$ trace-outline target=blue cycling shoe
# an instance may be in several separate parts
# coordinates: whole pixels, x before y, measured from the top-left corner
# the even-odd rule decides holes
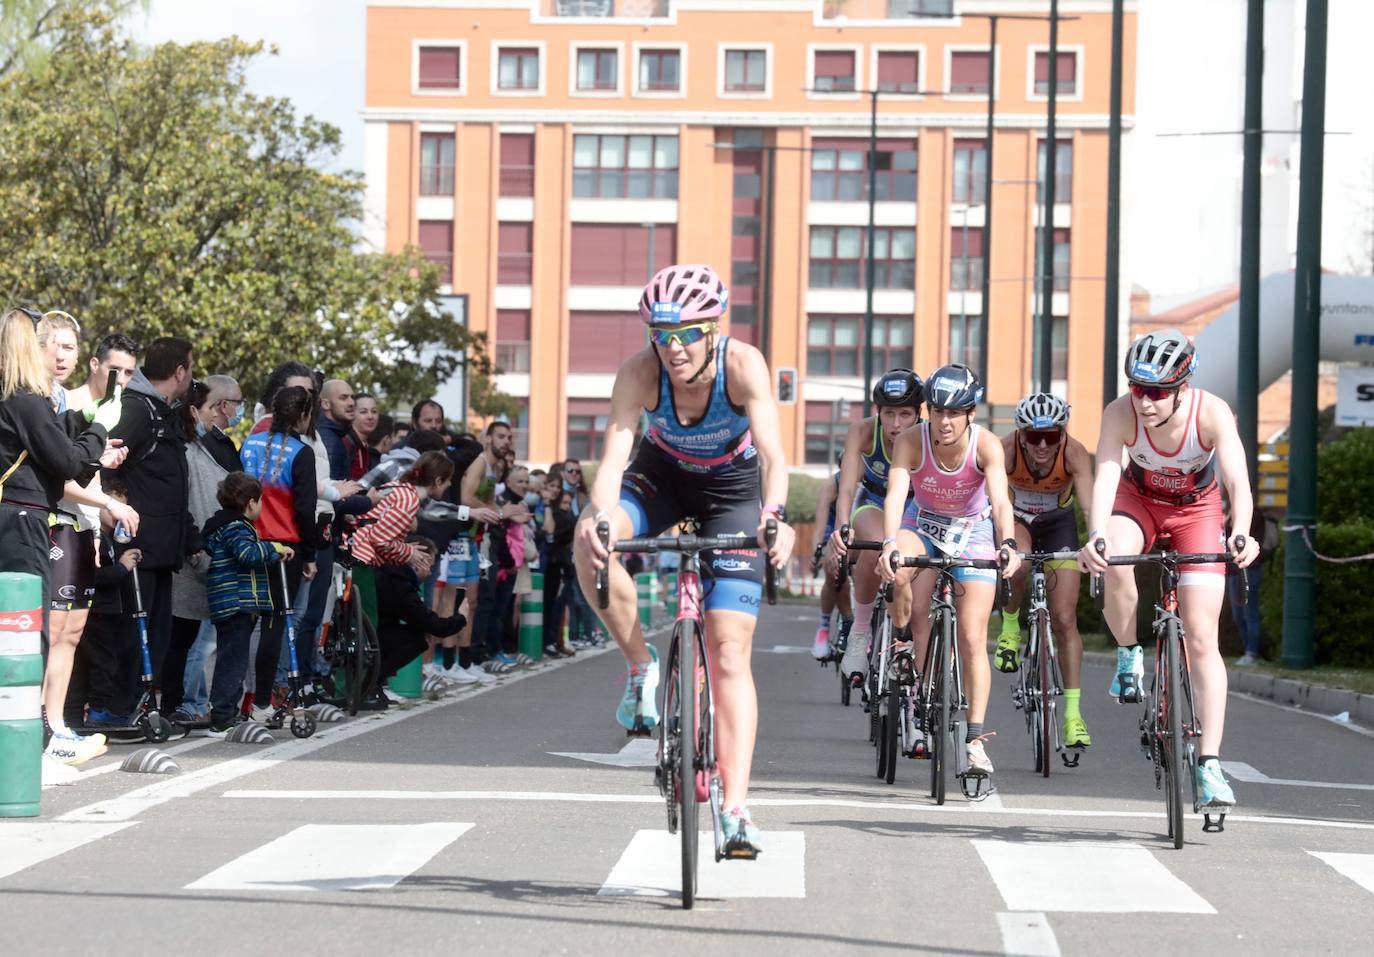
[[[659,682],[659,664],[657,650],[649,644],[651,662],[641,665],[632,665],[627,673],[624,693],[617,709],[616,716],[618,723],[628,731],[649,730],[656,726],[659,719],[656,700],[656,693]]]

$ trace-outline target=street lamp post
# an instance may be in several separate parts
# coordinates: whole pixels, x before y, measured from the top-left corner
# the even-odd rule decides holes
[[[1050,393],[1053,367],[1052,358],[1053,326],[1053,246],[1055,195],[1055,178],[1057,170],[1056,113],[1057,102],[1058,12],[1059,0],[1050,0],[1050,40],[1048,58],[1048,92],[1045,171],[1044,176],[1044,199],[1041,230],[1041,265],[1045,271],[1042,277],[1042,299],[1038,391]]]

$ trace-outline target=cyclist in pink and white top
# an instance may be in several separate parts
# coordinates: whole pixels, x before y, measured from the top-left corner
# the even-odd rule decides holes
[[[1253,506],[1245,454],[1231,410],[1222,399],[1189,385],[1198,363],[1192,342],[1178,330],[1167,329],[1141,336],[1129,349],[1124,368],[1131,390],[1105,407],[1099,442],[1088,541],[1080,553],[1080,564],[1089,572],[1106,575],[1105,619],[1118,644],[1118,670],[1109,693],[1123,703],[1140,700],[1144,670],[1142,650],[1135,640],[1138,594],[1131,566],[1108,566],[1106,557],[1141,553],[1161,534],[1170,535],[1172,552],[1232,552],[1238,567],[1245,568],[1258,557],[1259,543],[1244,533],[1250,528]],[[1187,641],[1187,656],[1198,718],[1202,727],[1198,782],[1203,807],[1230,807],[1236,801],[1220,767],[1219,756],[1226,708],[1227,675],[1218,647],[1218,624],[1225,588],[1224,565],[1180,566],[1178,601]],[[1222,485],[1232,504],[1232,538],[1223,539]]]
[[[1001,440],[973,422],[975,407],[983,392],[977,376],[965,365],[950,364],[936,371],[924,384],[930,421],[901,434],[894,444],[884,509],[884,548],[879,570],[885,580],[911,581],[915,569],[892,570],[891,555],[941,554],[956,558],[985,559],[1002,558],[1004,576],[1011,577],[1019,564]],[[969,705],[967,743],[969,774],[989,777],[994,769],[985,751],[983,726],[992,679],[986,642],[987,625],[996,596],[997,573],[990,569],[958,568],[951,573],[960,586],[956,594],[957,640]],[[932,569],[917,574],[913,587],[913,608],[928,608],[937,576]],[[929,634],[915,628],[915,661],[924,663]],[[914,492],[908,504],[908,487]]]

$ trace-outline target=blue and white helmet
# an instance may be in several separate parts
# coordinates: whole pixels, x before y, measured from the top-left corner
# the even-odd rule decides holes
[[[1066,428],[1069,417],[1069,407],[1062,398],[1048,393],[1035,393],[1022,400],[1016,408],[1014,421],[1016,429],[1045,430]]]
[[[927,379],[925,385],[925,402],[930,409],[967,410],[973,409],[983,398],[984,391],[976,374],[967,365],[952,363],[940,368]]]

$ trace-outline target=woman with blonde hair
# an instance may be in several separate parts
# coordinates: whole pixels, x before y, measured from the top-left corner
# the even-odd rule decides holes
[[[46,660],[48,649],[48,604],[51,596],[52,570],[50,558],[49,515],[62,497],[64,482],[73,479],[89,481],[101,465],[115,467],[122,458],[122,452],[108,442],[108,431],[119,421],[119,402],[109,402],[89,411],[83,428],[73,436],[54,413],[50,403],[55,385],[35,329],[42,316],[17,308],[0,320],[0,571],[31,573],[42,581],[43,615],[42,650]],[[51,783],[67,783],[75,773],[49,758],[44,761],[45,776]]]
[[[137,534],[139,516],[135,510],[104,492],[98,474],[85,483],[66,481],[61,501],[49,513],[50,552],[53,569],[49,602],[49,652],[41,694],[51,735],[45,750],[48,755],[65,764],[78,765],[105,752],[104,734],[81,735],[67,725],[64,713],[77,647],[80,642],[94,597],[97,560],[96,536],[100,525],[100,512],[107,510],[115,522],[124,524],[131,534]],[[70,314],[56,309],[44,314],[36,327],[37,338],[53,380],[52,405],[69,434],[84,428],[85,420],[70,405],[70,397],[64,385],[79,365],[80,325]]]

